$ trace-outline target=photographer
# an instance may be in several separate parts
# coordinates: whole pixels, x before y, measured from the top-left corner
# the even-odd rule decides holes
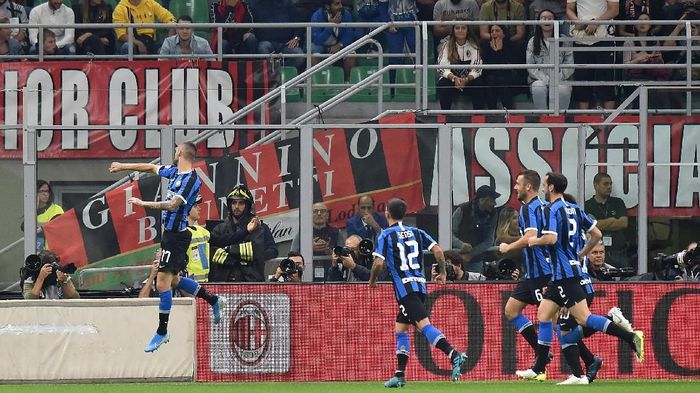
[[[658,254],[650,260],[648,268],[649,272],[632,278],[631,280],[640,281],[678,281],[691,280],[696,281],[700,275],[700,248],[697,247],[697,241],[689,244],[687,248],[672,255],[668,255],[661,253]]]
[[[299,252],[290,251],[285,259],[282,260],[276,270],[275,274],[270,278],[269,282],[301,282],[302,276],[304,269],[304,258]]]
[[[589,275],[593,281],[614,281],[613,277],[607,274],[608,271],[615,270],[614,266],[605,263],[606,250],[604,245],[602,242],[593,247],[593,248],[586,257],[587,263],[586,265]]]
[[[446,263],[446,281],[460,282],[467,281],[482,281],[487,279],[483,274],[474,272],[468,272],[464,270],[465,260],[458,250],[449,250],[444,251],[444,255]],[[432,264],[431,277],[432,281],[435,281],[438,275],[437,268],[437,264]]]
[[[23,289],[23,295],[24,299],[75,299],[80,297],[69,275],[64,270],[68,271],[67,267],[59,266],[60,259],[58,255],[48,250],[44,250],[37,254],[33,254],[28,256],[25,261],[25,265],[20,271],[21,285]]]
[[[374,247],[373,242],[369,239],[362,239],[357,235],[350,235],[345,242],[345,247],[337,247],[333,249],[332,262],[327,275],[327,282],[356,281],[368,281],[369,279],[372,260],[372,254]],[[384,270],[380,273],[379,280],[384,281],[389,279],[388,272]]]

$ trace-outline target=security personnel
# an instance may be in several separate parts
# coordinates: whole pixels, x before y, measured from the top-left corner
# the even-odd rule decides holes
[[[209,247],[210,232],[205,228],[197,224],[200,218],[200,205],[202,201],[202,197],[198,196],[193,207],[188,216],[188,225],[187,229],[192,233],[192,237],[189,248],[187,252],[188,262],[186,269],[189,277],[200,283],[207,282],[209,270],[209,259],[210,245]]]
[[[245,185],[238,185],[227,195],[227,205],[229,213],[225,221],[217,225],[211,233],[211,267],[209,273],[209,282],[231,281],[248,282],[264,282],[264,264],[266,260],[277,257],[278,253],[271,231],[255,214],[253,207],[253,195]]]

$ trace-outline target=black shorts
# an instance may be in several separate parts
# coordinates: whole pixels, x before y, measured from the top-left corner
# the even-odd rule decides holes
[[[534,279],[522,280],[518,282],[514,291],[512,292],[511,297],[527,304],[534,305],[539,305],[543,297],[544,288],[547,286],[552,276],[544,276]]]
[[[185,269],[187,264],[187,253],[191,239],[193,233],[188,230],[178,232],[166,231],[163,234],[161,244],[162,251],[158,272],[168,272],[176,274]]]
[[[562,331],[570,331],[575,329],[578,324],[575,319],[571,316],[569,312],[564,313],[566,314],[560,314],[558,319],[558,323]],[[589,309],[594,299],[594,294],[587,294],[586,299]]]
[[[424,305],[425,295],[421,293],[416,293],[414,292],[407,295],[398,301],[399,303],[399,310],[396,318],[396,322],[406,324],[414,324],[428,317],[428,315]]]
[[[552,301],[561,307],[571,307],[582,300],[586,299],[586,291],[581,287],[579,278],[569,278],[550,282],[547,287],[544,296],[544,298]]]

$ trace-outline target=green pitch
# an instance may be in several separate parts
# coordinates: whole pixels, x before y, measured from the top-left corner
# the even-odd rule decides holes
[[[152,383],[148,384],[138,383],[91,384],[25,385],[0,385],[0,392],[25,393],[132,393],[155,392],[180,393],[225,393],[238,392],[255,393],[260,392],[283,393],[309,393],[382,392],[387,393],[395,390],[386,389],[378,382],[346,383],[294,383],[278,382],[276,383]],[[629,381],[599,381],[587,386],[556,386],[554,381],[542,383],[530,382],[463,382],[454,384],[449,382],[410,382],[399,392],[462,393],[494,392],[503,393],[531,393],[560,392],[568,390],[574,390],[579,392],[628,393],[653,392],[653,393],[700,392],[700,381],[662,381],[633,380]]]

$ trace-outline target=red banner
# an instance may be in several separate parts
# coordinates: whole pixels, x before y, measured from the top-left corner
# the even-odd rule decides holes
[[[355,212],[358,196],[370,192],[377,204],[377,210],[383,211],[385,202],[391,197],[403,197],[407,202],[410,213],[424,209],[423,192],[416,134],[415,129],[381,130],[381,124],[367,124],[361,129],[332,129],[315,132],[313,141],[315,174],[314,201],[325,201],[329,208],[331,225],[342,227]],[[196,169],[203,185],[201,192],[205,202],[201,220],[219,220],[226,211],[224,204],[226,196],[236,184],[246,184],[254,196],[256,214],[265,220],[277,242],[291,240],[298,229],[298,209],[300,202],[298,187],[300,175],[298,161],[299,139],[289,139],[245,149],[227,157],[197,162]],[[127,201],[131,195],[146,200],[156,200],[159,195],[160,182],[158,177],[150,176],[112,190],[105,195],[91,200],[44,225],[46,240],[65,263],[72,262],[80,267],[113,256],[151,245],[160,241],[160,211],[131,206]],[[413,114],[404,114],[385,119],[381,123],[404,123],[413,121]]]
[[[354,284],[294,285],[208,285],[207,289],[228,299],[220,325],[212,324],[210,307],[202,300],[197,303],[197,381],[381,381],[389,378],[396,368],[394,323],[398,309],[390,284],[380,284],[376,290],[370,290],[365,283]],[[605,362],[598,375],[599,379],[671,379],[700,377],[700,342],[694,338],[700,327],[696,312],[700,307],[700,287],[696,284],[669,284],[635,283],[631,284],[596,284],[597,295],[591,308],[593,313],[605,315],[612,306],[619,306],[635,328],[646,333],[646,356],[643,364],[638,364],[629,345],[614,337],[599,332],[585,341],[588,347]],[[528,369],[534,360],[534,352],[503,316],[504,307],[514,284],[469,283],[465,284],[431,285],[426,305],[431,314],[431,322],[446,335],[451,344],[469,355],[464,380],[515,380],[515,369]],[[411,330],[411,352],[407,370],[407,380],[449,380],[450,365],[446,355],[430,346],[420,333]],[[559,350],[554,350],[555,359],[548,367],[548,375],[551,380],[564,379],[566,373]],[[528,307],[525,314],[536,322],[536,308]]]
[[[127,63],[122,61],[22,62],[0,63],[0,102],[4,102],[0,114],[0,124],[7,125],[27,124],[34,125],[94,126],[99,125],[154,125],[153,129],[144,131],[127,130],[95,131],[78,130],[58,131],[45,130],[38,133],[37,147],[40,159],[68,158],[155,157],[159,155],[159,125],[217,125],[232,117],[233,113],[267,93],[275,85],[268,76],[268,62],[147,61],[143,60]],[[230,130],[214,136],[199,146],[198,157],[221,156],[226,151],[236,151],[240,145],[245,147],[249,141],[242,141]],[[16,129],[6,129],[1,132],[0,158],[15,159],[22,157],[22,133]],[[176,143],[193,139],[203,130],[175,129]],[[258,125],[257,113],[251,113],[241,121]]]

